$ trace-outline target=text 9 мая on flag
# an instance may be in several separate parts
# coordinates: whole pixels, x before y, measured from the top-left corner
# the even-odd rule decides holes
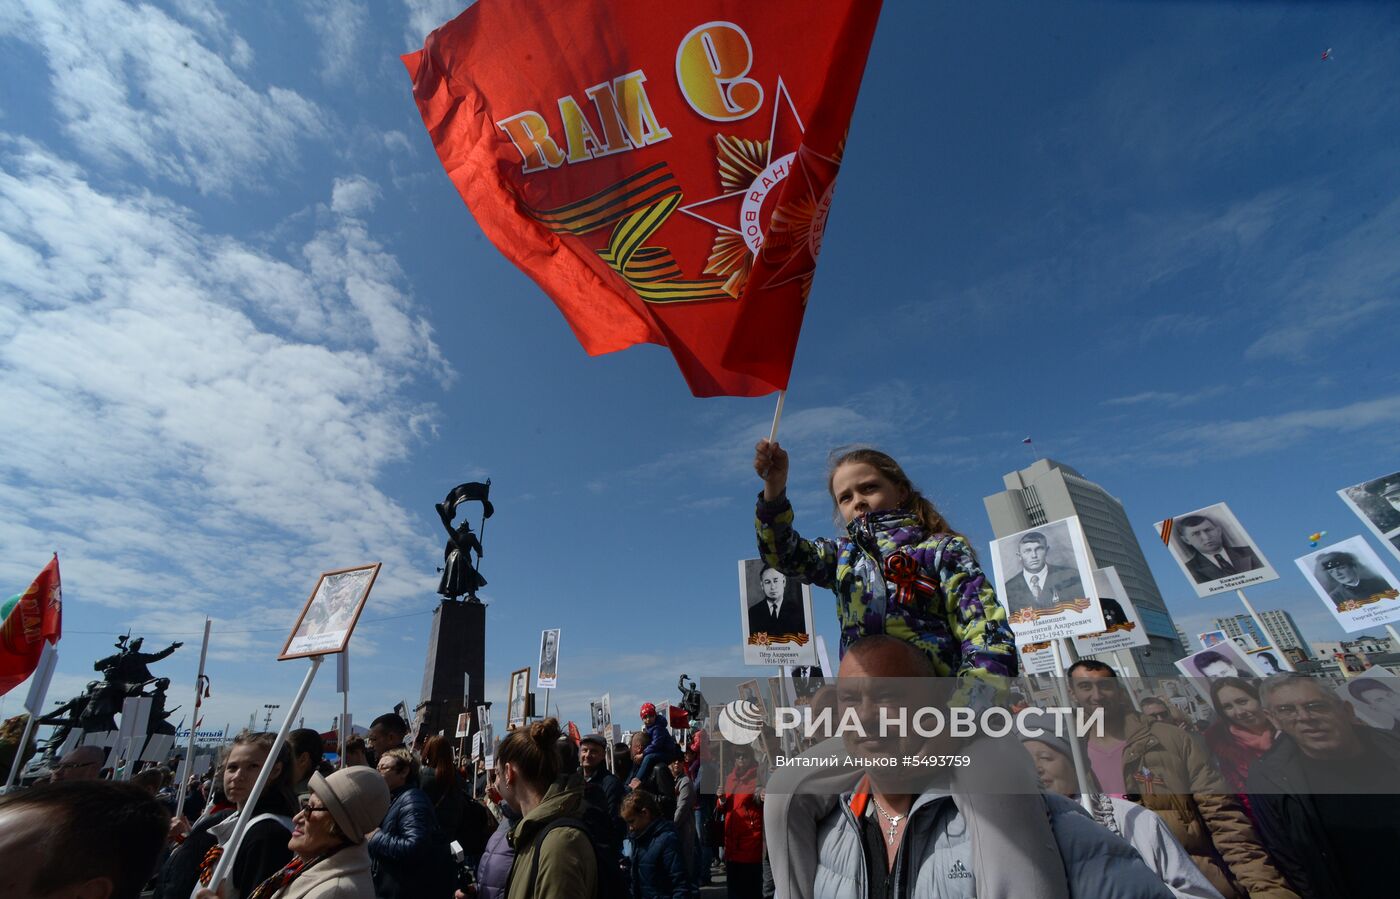
[[[482,0],[427,37],[424,49],[403,58],[414,81],[414,97],[445,169],[491,242],[549,293],[588,354],[602,354],[645,342],[668,346],[694,394],[755,396],[786,388],[846,135],[881,4],[872,0],[701,0],[671,5],[639,0]]]

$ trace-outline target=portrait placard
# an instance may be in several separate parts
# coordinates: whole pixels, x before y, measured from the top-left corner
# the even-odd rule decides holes
[[[479,731],[471,737],[471,757],[473,760],[481,758],[483,750],[483,733]]]
[[[488,771],[494,767],[497,742],[493,725],[487,724],[481,732],[483,757],[485,767]]]
[[[483,729],[491,723],[490,708],[483,704],[476,707],[477,723],[478,730]]]
[[[557,685],[558,658],[560,637],[560,628],[547,629],[542,632],[539,660],[539,666],[536,684],[539,689],[555,689]]]
[[[1400,584],[1363,537],[1358,535],[1297,558],[1295,562],[1310,585],[1344,630],[1354,632],[1400,620]]]
[[[1116,569],[1111,566],[1094,570],[1094,576],[1106,630],[1098,633],[1078,636],[1074,638],[1077,651],[1082,655],[1090,655],[1127,649],[1148,645],[1150,641],[1140,618],[1124,587]]]
[[[610,723],[606,717],[604,706],[602,698],[590,701],[590,728],[589,733],[596,734],[606,734]]]
[[[1270,645],[1248,651],[1247,655],[1255,668],[1264,676],[1268,676],[1293,671],[1293,666],[1286,654]]]
[[[831,667],[824,638],[818,634],[815,639],[817,651],[817,664],[805,666],[783,666],[784,675],[788,680],[794,704],[808,704],[813,696],[834,676],[835,672]]]
[[[759,710],[760,714],[766,721],[767,709],[761,695],[758,679],[752,679],[739,683],[736,688],[739,699],[749,701],[755,704]]]
[[[278,659],[282,660],[343,652],[347,645],[381,567],[381,562],[369,565],[328,571],[322,574],[301,612]]]
[[[1232,642],[1227,641],[1189,655],[1177,661],[1174,665],[1191,680],[1192,685],[1209,702],[1209,682],[1225,677],[1253,678],[1261,675],[1246,655]]]
[[[1100,632],[1106,627],[1097,599],[1097,590],[1083,533],[1077,515],[1021,531],[993,541],[991,547],[997,593],[1007,607],[1008,620],[1018,645]]]
[[[457,717],[457,723],[455,732],[455,736],[460,739],[467,736],[470,731],[470,715],[466,712],[461,712]]]
[[[1198,640],[1203,648],[1211,648],[1223,642],[1229,642],[1230,638],[1224,630],[1214,630],[1198,634]]]
[[[1395,556],[1400,560],[1400,472],[1393,472],[1384,476],[1339,490],[1338,495],[1357,516],[1361,518],[1375,537]]]
[[[1400,737],[1400,679],[1383,666],[1377,664],[1362,674],[1354,676],[1335,688],[1337,695],[1352,706],[1360,720],[1370,726]]]
[[[1021,673],[1027,675],[1049,674],[1054,675],[1060,674],[1056,667],[1055,655],[1050,640],[1036,643],[1024,644],[1018,647],[1021,661]]]
[[[1199,597],[1204,597],[1278,579],[1278,575],[1241,525],[1226,503],[1222,502],[1155,523],[1155,529]]]
[[[746,665],[776,666],[817,665],[813,636],[814,632],[810,588],[795,578],[790,578],[758,559],[739,561],[741,637]]]
[[[512,672],[508,692],[508,706],[507,726],[512,727],[521,725],[526,721],[530,668],[526,667]]]

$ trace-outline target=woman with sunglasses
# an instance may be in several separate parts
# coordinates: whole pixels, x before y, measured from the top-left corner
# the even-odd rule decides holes
[[[294,818],[292,835],[287,847],[295,854],[291,862],[258,885],[248,899],[374,899],[375,893],[366,838],[378,825],[390,804],[389,789],[383,778],[367,767],[356,767],[334,772],[327,777],[313,772],[309,785],[309,795]],[[216,893],[202,889],[195,899],[215,899]]]

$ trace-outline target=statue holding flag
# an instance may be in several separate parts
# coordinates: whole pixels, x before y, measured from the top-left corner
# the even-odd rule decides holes
[[[463,483],[451,489],[443,502],[434,506],[448,535],[448,540],[444,550],[444,562],[438,593],[448,599],[458,599],[465,595],[472,601],[477,601],[476,591],[487,583],[478,570],[483,551],[479,536],[472,529],[465,517],[459,525],[453,525],[462,504],[475,501],[483,504],[481,527],[484,533],[484,524],[494,513],[494,508],[488,498],[490,481],[484,483],[476,482]],[[471,555],[474,551],[477,561],[473,566]]]

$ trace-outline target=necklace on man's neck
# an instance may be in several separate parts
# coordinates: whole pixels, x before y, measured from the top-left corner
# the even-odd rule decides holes
[[[879,815],[889,822],[888,825],[887,842],[891,845],[893,845],[900,824],[907,816],[907,814],[893,814],[885,810],[881,804],[872,794],[870,798],[875,808]]]

